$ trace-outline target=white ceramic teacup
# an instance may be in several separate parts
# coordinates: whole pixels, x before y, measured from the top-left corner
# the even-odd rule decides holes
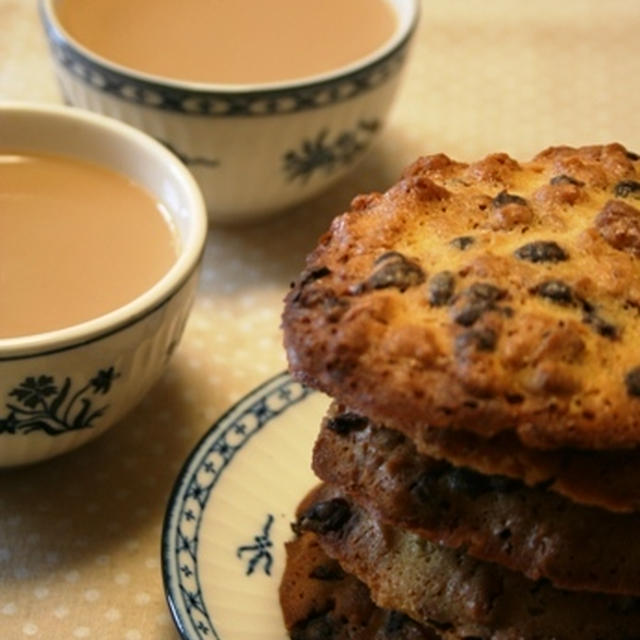
[[[189,167],[202,189],[211,220],[218,222],[238,222],[266,216],[296,204],[319,193],[353,167],[380,133],[393,100],[419,14],[419,0],[389,0],[398,18],[394,35],[371,54],[348,65],[324,74],[287,82],[251,85],[208,84],[173,80],[129,69],[105,59],[86,49],[67,33],[55,14],[58,0],[40,0],[41,12],[63,95],[66,102],[115,117],[144,130],[173,150]]]
[[[0,138],[5,149],[66,155],[99,164],[122,174],[142,186],[164,206],[177,233],[179,250],[176,262],[151,288],[129,303],[100,317],[66,328],[40,334],[0,339],[0,467],[24,464],[53,456],[78,446],[100,434],[133,407],[161,374],[179,341],[194,298],[199,267],[206,237],[207,218],[204,203],[195,181],[179,160],[149,136],[120,122],[77,108],[3,103],[0,107]]]

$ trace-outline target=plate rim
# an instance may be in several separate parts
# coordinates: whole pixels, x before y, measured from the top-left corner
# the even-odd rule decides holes
[[[302,395],[287,402],[281,410],[286,410],[313,394],[314,390],[295,380],[287,369],[268,378],[242,396],[220,415],[203,434],[189,452],[176,476],[166,504],[162,525],[160,545],[162,581],[165,599],[176,629],[183,640],[202,640],[202,636],[196,631],[197,636],[192,634],[182,613],[183,606],[177,601],[180,594],[175,591],[173,584],[176,580],[175,573],[171,568],[173,549],[171,540],[176,524],[176,515],[179,506],[178,501],[186,485],[193,478],[192,468],[197,458],[201,456],[206,445],[215,437],[221,435],[224,429],[232,424],[234,415],[244,407],[254,405],[257,401],[267,398],[270,391],[275,391],[290,383],[299,384],[302,389]],[[244,442],[248,441],[253,434],[275,417],[273,415],[248,436]],[[213,625],[209,619],[215,640],[223,640]],[[195,627],[194,619],[189,619],[191,626]],[[203,513],[206,506],[206,501],[202,509]]]

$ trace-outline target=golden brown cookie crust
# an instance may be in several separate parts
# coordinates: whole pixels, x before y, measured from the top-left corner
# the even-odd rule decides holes
[[[385,193],[356,197],[349,211],[337,218],[308,258],[306,269],[287,296],[283,319],[284,337],[291,371],[298,378],[381,423],[410,432],[429,427],[468,430],[486,438],[513,431],[525,446],[542,449],[569,447],[597,449],[629,448],[640,444],[640,181],[638,157],[617,144],[579,148],[557,147],[545,151],[523,164],[499,153],[472,164],[454,162],[442,155],[421,158],[406,171],[402,180]]]

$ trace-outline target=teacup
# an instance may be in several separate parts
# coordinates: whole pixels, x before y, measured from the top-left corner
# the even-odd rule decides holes
[[[419,0],[386,0],[397,18],[393,34],[366,56],[324,73],[285,81],[247,84],[189,82],[138,71],[108,60],[83,46],[65,30],[56,11],[60,0],[41,0],[41,12],[63,95],[68,103],[110,115],[144,130],[162,142],[188,165],[203,192],[211,221],[229,223],[264,217],[300,203],[326,189],[355,165],[380,135],[397,89],[419,13]]]
[[[133,299],[108,312],[73,325],[33,334],[0,338],[0,467],[18,465],[47,458],[77,447],[100,434],[117,421],[139,401],[164,370],[181,337],[194,297],[207,229],[206,209],[198,187],[188,170],[163,146],[145,134],[118,121],[82,110],[65,107],[4,104],[0,106],[0,129],[3,148],[28,153],[55,154],[92,163],[116,172],[138,184],[163,205],[177,236],[177,254],[173,263],[154,284]],[[77,264],[78,276],[82,275],[83,264]],[[87,202],[87,215],[91,215],[91,202]]]

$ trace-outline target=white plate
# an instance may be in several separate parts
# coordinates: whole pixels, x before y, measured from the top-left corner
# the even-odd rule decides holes
[[[190,455],[178,477],[165,516],[162,546],[163,578],[168,601],[175,622],[184,640],[283,640],[287,637],[278,602],[278,587],[284,566],[284,543],[292,537],[291,524],[296,506],[308,490],[317,482],[310,468],[312,445],[329,402],[326,396],[306,389],[285,373],[270,380],[244,398],[216,422]]]

